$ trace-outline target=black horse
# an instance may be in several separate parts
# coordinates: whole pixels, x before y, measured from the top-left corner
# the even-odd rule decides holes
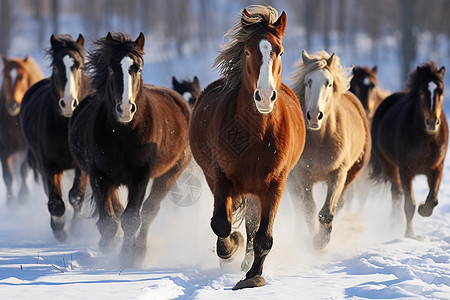
[[[69,143],[74,159],[89,176],[99,218],[97,225],[101,234],[99,245],[102,250],[111,249],[120,220],[124,235],[121,255],[126,265],[134,264],[145,255],[148,229],[158,212],[161,202],[191,159],[191,155],[188,140],[188,129],[190,118],[190,110],[185,100],[172,89],[144,84],[141,74],[143,63],[143,50],[145,39],[142,32],[134,42],[130,36],[122,33],[109,34],[95,42],[97,48],[89,56],[89,68],[92,73],[92,93],[83,100],[72,116],[69,127]],[[128,199],[125,211],[116,192],[121,184],[128,188]],[[144,200],[147,184],[152,177],[153,183],[148,199]]]
[[[173,75],[172,80],[173,89],[182,95],[192,108],[199,96],[201,92],[199,80],[197,76],[194,76],[193,81],[186,80],[178,81]]]
[[[75,168],[75,177],[74,184],[69,193],[69,201],[74,209],[74,215],[73,222],[80,219],[82,206],[87,182],[87,177],[75,165],[68,147],[68,123],[73,110],[87,92],[89,84],[88,79],[83,73],[84,63],[84,37],[80,34],[76,42],[70,35],[50,36],[51,47],[48,52],[52,59],[52,74],[50,78],[43,79],[30,87],[24,96],[20,113],[22,131],[29,147],[28,154],[28,161],[31,167],[42,175],[48,197],[48,208],[51,215],[51,225],[55,238],[61,241],[65,240],[67,235],[64,229],[64,219],[65,207],[61,192],[61,182],[63,171]]]

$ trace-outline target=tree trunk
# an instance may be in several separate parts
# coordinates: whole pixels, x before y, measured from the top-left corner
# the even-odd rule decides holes
[[[411,66],[416,56],[416,37],[413,31],[414,22],[414,18],[413,9],[416,2],[415,0],[401,0],[401,10],[402,14],[401,18],[402,22],[402,33],[401,48],[403,63],[402,67],[403,73],[403,79],[406,79],[407,75],[411,71]]]
[[[8,56],[11,35],[12,25],[12,9],[11,0],[0,0],[0,37],[1,35],[0,42],[0,52],[6,56]]]

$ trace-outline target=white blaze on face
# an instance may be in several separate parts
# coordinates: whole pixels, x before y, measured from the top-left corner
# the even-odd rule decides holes
[[[272,46],[269,41],[264,39],[260,41],[259,46],[261,52],[262,58],[262,63],[260,69],[259,76],[257,81],[257,85],[254,96],[257,108],[262,113],[268,113],[272,111],[273,107],[275,101],[271,101],[271,99],[275,90],[275,85],[273,76],[272,72],[273,62],[271,58]],[[261,99],[260,101],[256,101],[256,93],[258,92]]]
[[[75,79],[74,73],[72,70],[74,63],[74,59],[68,55],[65,55],[62,60],[65,68],[66,78],[66,84],[65,84],[63,97],[60,101],[60,106],[64,115],[67,116],[71,116],[72,112],[74,108],[72,104],[73,104],[74,99],[77,99],[77,95]],[[61,103],[64,102],[64,105]]]
[[[192,94],[189,92],[185,92],[184,91],[183,96],[186,101],[190,101],[191,99],[192,98],[193,98]]]
[[[132,117],[131,111],[131,104],[134,103],[134,99],[132,91],[132,77],[130,73],[130,69],[133,64],[133,60],[127,56],[122,59],[121,64],[123,75],[123,86],[122,101],[120,105],[122,112],[120,118],[125,121],[130,121]]]
[[[370,84],[370,79],[367,77],[365,77],[363,81],[363,84],[367,86],[371,85]]]
[[[11,84],[14,85],[16,79],[18,74],[18,72],[16,68],[14,68],[10,70],[10,72]]]
[[[434,94],[437,87],[437,85],[432,81],[431,80],[428,84],[428,89],[430,93],[430,101],[431,105],[430,106],[430,111],[433,111],[434,101]]]

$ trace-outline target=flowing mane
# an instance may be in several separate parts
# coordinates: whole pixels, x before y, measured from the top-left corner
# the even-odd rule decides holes
[[[244,49],[246,41],[253,35],[263,30],[271,29],[270,25],[274,24],[278,18],[278,14],[277,10],[269,6],[252,5],[247,8],[249,13],[249,14],[243,13],[241,17],[229,31],[224,35],[230,39],[227,43],[222,46],[223,49],[215,59],[212,67],[219,70],[224,80],[224,84],[223,89],[234,89],[239,88],[242,80],[243,68],[245,60]]]
[[[304,97],[305,90],[304,79],[307,74],[313,71],[320,69],[327,68],[333,76],[334,81],[333,90],[336,95],[344,94],[349,89],[351,77],[350,73],[351,69],[341,66],[339,57],[335,56],[335,63],[331,67],[327,65],[327,61],[331,56],[324,50],[310,55],[307,64],[305,64],[302,58],[295,63],[294,64],[294,71],[291,79],[293,92],[302,98]]]
[[[101,38],[92,43],[96,48],[88,54],[87,68],[91,75],[93,92],[98,94],[103,92],[105,83],[106,75],[109,71],[110,59],[119,52],[124,51],[131,53],[141,60],[143,66],[143,60],[144,52],[139,49],[134,43],[133,38],[128,34],[119,32],[117,33],[112,33],[113,39],[109,45],[106,41],[106,37]]]
[[[405,80],[404,90],[408,92],[413,92],[420,88],[420,82],[425,79],[436,79],[442,81],[439,76],[437,66],[435,61],[430,61],[420,65],[408,74],[406,81]]]

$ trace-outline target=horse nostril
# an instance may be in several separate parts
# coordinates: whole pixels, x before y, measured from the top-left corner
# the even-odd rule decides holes
[[[72,108],[76,108],[74,107],[78,106],[79,102],[78,103],[78,99],[74,98],[76,99],[73,99],[72,104]]]
[[[272,94],[271,100],[272,102],[276,100],[277,98],[277,92],[274,90]]]
[[[120,114],[122,114],[123,111],[122,110],[120,103],[117,103],[116,107],[116,111]]]
[[[437,117],[435,123],[437,125],[441,124],[440,123],[440,121]]]
[[[255,90],[254,99],[259,102],[261,101],[261,98],[259,90]]]
[[[307,112],[306,116],[308,120],[311,120],[311,116],[309,112]]]
[[[59,101],[59,103],[60,107],[64,109],[66,105],[63,98],[62,97]]]
[[[136,107],[135,103],[131,103],[130,110],[131,113],[135,113],[136,111]]]
[[[323,117],[323,112],[319,111],[318,120],[321,120]]]

